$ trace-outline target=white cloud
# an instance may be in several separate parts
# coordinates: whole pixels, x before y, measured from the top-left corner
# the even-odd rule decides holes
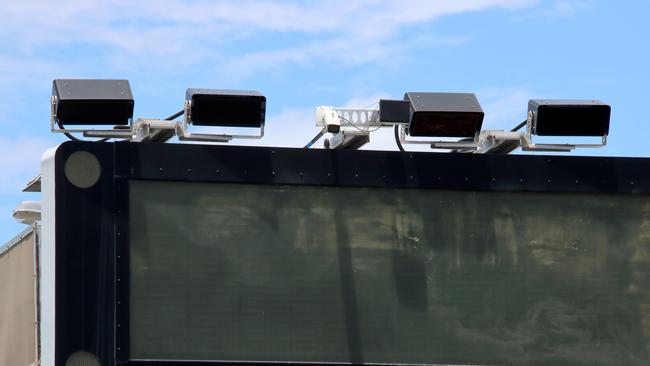
[[[539,6],[534,7],[527,12],[522,12],[517,15],[516,19],[519,21],[526,21],[531,19],[548,18],[552,19],[565,18],[571,18],[577,16],[579,13],[594,7],[594,0],[548,0],[546,1],[540,2]]]
[[[38,174],[40,170],[40,161],[43,154],[47,149],[55,145],[52,141],[46,139],[23,136],[15,139],[0,138],[0,170],[0,193],[18,193],[25,186],[27,182]]]
[[[420,47],[448,47],[471,42],[472,34],[443,35],[424,32],[415,36],[403,37],[404,29],[427,24],[441,17],[494,8],[513,10],[534,6],[540,0],[409,0],[395,1],[367,0],[351,1],[343,0],[297,1],[264,0],[194,1],[137,1],[61,0],[54,4],[45,0],[17,1],[0,0],[3,16],[0,37],[3,48],[0,52],[0,78],[5,86],[0,91],[0,100],[13,99],[10,105],[0,106],[0,117],[6,117],[24,109],[17,106],[11,87],[19,86],[23,95],[37,91],[39,99],[46,100],[51,79],[62,77],[125,77],[138,74],[141,89],[139,95],[162,91],[160,77],[189,79],[199,78],[209,85],[214,81],[223,86],[239,85],[256,75],[276,75],[289,72],[294,65],[337,69],[361,65],[384,66],[394,69],[408,59],[411,50]],[[0,125],[7,124],[7,119],[3,118]]]
[[[300,1],[291,2],[275,0],[253,1],[249,0],[229,1],[134,1],[62,0],[53,5],[50,1],[36,0],[32,1],[0,1],[3,11],[3,35],[0,40],[23,53],[29,53],[46,47],[56,54],[56,49],[63,45],[88,45],[103,50],[115,68],[144,67],[154,62],[161,67],[171,67],[205,61],[210,61],[225,65],[227,71],[251,72],[260,68],[325,59],[352,65],[382,60],[397,53],[404,44],[393,39],[403,28],[426,23],[444,16],[496,8],[513,10],[534,5],[538,0],[412,0],[392,1],[370,0],[346,1],[342,0]],[[306,34],[306,39],[301,42],[265,50],[232,54],[228,47],[255,36],[272,38],[271,34],[288,34]],[[440,37],[452,42],[463,41],[465,37]]]
[[[268,117],[266,123],[266,134],[263,140],[259,140],[259,145],[268,146],[295,147],[302,147],[318,133],[318,129],[315,125],[315,113],[314,108],[289,108],[283,110],[280,114]]]
[[[556,17],[567,17],[574,16],[577,12],[581,10],[590,8],[592,5],[592,0],[584,0],[582,1],[557,1],[553,3],[549,6],[542,10],[542,14],[547,16]]]
[[[386,93],[377,93],[367,96],[356,96],[350,99],[340,106],[338,107],[345,108],[372,109],[378,108],[378,104],[380,99],[389,99],[396,98]]]
[[[59,67],[53,63],[32,58],[19,59],[19,57],[3,56],[0,52],[0,78],[2,85],[0,89],[0,127],[5,133],[12,132],[25,127],[26,116],[33,115],[39,115],[44,117],[44,132],[49,120],[49,100],[53,75],[69,68],[63,66]],[[33,99],[35,95],[43,99]]]
[[[247,27],[266,31],[287,32],[307,32],[312,33],[352,31],[369,35],[383,34],[397,27],[425,22],[443,16],[497,7],[513,10],[536,4],[538,0],[408,0],[394,1],[368,0],[346,1],[342,0],[298,1],[263,0],[213,1],[139,1],[116,0],[109,2],[94,0],[60,0],[53,6],[51,2],[43,0],[22,1],[0,1],[6,17],[5,22],[11,24],[29,20],[30,26],[6,30],[29,35],[32,42],[52,41],[65,43],[97,37],[121,44],[124,40],[109,35],[118,35],[126,29],[167,29],[171,27],[201,35],[206,33],[200,28],[207,26],[226,32]],[[92,29],[102,32],[88,34],[81,31],[85,29]],[[42,29],[50,29],[64,33],[42,33]]]
[[[534,98],[534,94],[530,91],[524,88],[514,88],[493,87],[489,88],[485,88],[476,93],[485,114],[483,129],[494,129],[509,130],[521,122],[526,119],[528,100]]]

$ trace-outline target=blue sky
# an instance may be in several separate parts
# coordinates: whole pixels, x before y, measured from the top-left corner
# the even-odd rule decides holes
[[[267,97],[267,137],[260,142],[265,145],[302,146],[315,134],[313,108],[318,105],[364,107],[383,97],[401,98],[405,91],[452,91],[476,93],[486,113],[484,129],[508,129],[525,118],[528,99],[536,97],[599,99],[613,105],[609,144],[604,150],[582,150],[581,154],[624,156],[650,156],[646,137],[650,132],[647,115],[650,55],[649,2],[638,0],[622,2],[598,0],[418,0],[296,1],[90,1],[0,1],[3,16],[0,31],[0,245],[23,228],[11,219],[11,210],[22,200],[39,200],[39,194],[19,193],[23,185],[38,172],[40,157],[46,148],[64,141],[66,137],[49,133],[49,100],[53,78],[127,78],[135,95],[135,117],[165,117],[181,109],[186,87],[256,89]],[[390,133],[379,133],[369,148],[395,148]]]

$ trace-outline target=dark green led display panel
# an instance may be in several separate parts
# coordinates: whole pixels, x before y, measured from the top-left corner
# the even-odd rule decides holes
[[[303,186],[290,186],[130,181],[130,359],[258,361],[430,364],[575,365],[646,364],[650,343],[650,198],[596,194],[525,193]]]

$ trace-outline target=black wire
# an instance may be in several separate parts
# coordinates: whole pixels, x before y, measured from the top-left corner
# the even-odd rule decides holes
[[[515,132],[517,131],[527,124],[527,120],[526,120],[522,122],[516,126],[512,129],[511,128],[511,132]]]
[[[399,150],[403,152],[405,151],[403,147],[399,138],[399,125],[395,125],[394,130],[394,134],[396,143]]]
[[[178,117],[182,116],[184,114],[184,110],[181,110],[164,119],[165,120],[170,121],[176,119]]]
[[[170,121],[175,119],[184,114],[184,110],[181,110],[164,119],[165,120]],[[76,137],[70,133],[68,132],[63,132],[66,137],[73,141],[86,141]],[[63,130],[65,129],[61,123],[57,119],[56,124],[58,125],[59,129]],[[105,142],[109,140],[111,138],[101,138],[103,139],[95,140],[95,142]],[[123,141],[127,141],[130,139],[127,139]]]
[[[307,149],[308,149],[325,134],[326,130],[327,129],[323,129],[309,142],[306,144],[304,148]]]
[[[380,125],[373,129],[364,129],[359,127],[354,123],[347,119],[339,115],[338,116],[338,117],[351,126],[358,130],[362,132],[374,132],[380,129],[382,126]]]
[[[70,140],[75,141],[80,141],[80,140],[71,134],[67,132],[64,132],[64,135],[68,137]],[[63,130],[64,128],[62,124],[57,120],[56,122],[59,128],[59,129]]]

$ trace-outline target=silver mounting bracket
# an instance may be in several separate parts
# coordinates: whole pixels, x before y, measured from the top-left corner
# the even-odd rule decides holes
[[[526,124],[526,131],[523,137],[521,147],[523,151],[537,151],[560,152],[568,152],[576,149],[577,148],[601,148],[607,145],[607,135],[603,135],[601,138],[601,143],[597,144],[549,144],[545,143],[539,144],[534,143],[532,139],[533,133],[532,134],[533,128],[532,124],[534,120],[534,115],[531,110],[528,114]]]
[[[476,153],[486,153],[507,154],[520,147],[524,151],[562,152],[569,152],[579,148],[599,148],[606,145],[606,136],[603,136],[603,144],[536,144],[531,141],[531,136],[524,132],[516,132],[492,130],[482,131],[479,137],[479,143]]]
[[[110,130],[100,129],[87,129],[89,128],[81,129],[59,128],[56,115],[57,113],[57,100],[56,96],[52,96],[51,99],[50,120],[51,128],[51,132],[58,133],[82,133],[86,137],[109,138],[132,138],[131,125],[115,126],[119,128]],[[120,129],[121,126],[124,129]]]
[[[325,142],[325,146],[330,149],[343,149],[354,150],[358,149],[370,141],[369,137],[370,133],[369,131],[347,130],[342,130],[335,134]]]
[[[262,122],[259,130],[259,134],[255,135],[241,135],[219,134],[197,133],[193,133],[189,132],[189,127],[191,119],[190,113],[191,109],[191,101],[186,101],[184,105],[184,119],[176,126],[176,133],[179,139],[179,140],[190,141],[217,142],[228,142],[234,139],[260,139],[264,137],[264,122]]]
[[[133,135],[132,142],[165,142],[172,138],[175,135],[178,122],[174,121],[156,119],[140,118],[134,123],[133,130]]]
[[[476,153],[482,154],[487,153],[494,153],[507,154],[524,145],[526,134],[519,132],[504,131],[498,130],[488,130],[480,132],[478,146]]]
[[[399,139],[402,144],[410,144],[429,145],[433,149],[444,149],[468,151],[476,151],[478,147],[478,132],[473,138],[459,141],[425,140],[406,140],[408,126],[404,123],[400,123],[398,129]]]
[[[57,101],[55,96],[51,96],[51,114],[50,123],[52,132],[61,133],[82,133],[84,137],[101,138],[120,138],[135,142],[166,142],[175,135],[181,140],[192,141],[215,142],[228,142],[235,138],[240,139],[261,139],[264,135],[264,124],[261,125],[258,135],[231,135],[225,134],[191,133],[188,128],[190,123],[189,115],[190,106],[187,101],[184,108],[185,118],[181,121],[172,121],[148,118],[140,118],[130,125],[117,126],[113,129],[107,130],[87,128],[71,129],[58,127],[56,116]]]
[[[486,153],[507,154],[520,147],[524,151],[562,152],[569,152],[579,148],[600,148],[606,145],[607,141],[607,135],[603,136],[600,144],[556,144],[544,143],[538,144],[533,142],[532,125],[532,113],[529,114],[526,124],[527,128],[525,132],[490,130],[482,131],[479,137],[478,148],[475,153]]]

